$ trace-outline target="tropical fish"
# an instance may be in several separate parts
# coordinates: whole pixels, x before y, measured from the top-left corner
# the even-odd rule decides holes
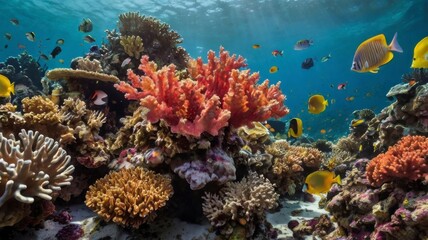
[[[321,129],[320,132],[322,134],[326,134],[326,130],[325,129]]]
[[[269,70],[270,73],[272,74],[277,72],[278,71],[278,67],[276,66],[272,66]]]
[[[321,58],[321,62],[326,62],[332,57],[330,53],[326,56],[324,56]]]
[[[330,102],[332,104],[336,103],[336,100],[335,99],[331,99]]]
[[[13,19],[10,19],[10,22],[14,25],[19,25],[19,20],[15,18],[11,18]]]
[[[40,58],[44,60],[49,60],[48,56],[47,56],[44,54],[40,54]]]
[[[253,44],[252,47],[253,49],[257,49],[261,47],[259,44]]]
[[[340,90],[346,89],[346,83],[340,83],[342,84],[338,84],[337,89]]]
[[[10,93],[15,94],[14,85],[14,83],[11,83],[8,77],[5,76],[0,74],[0,97],[10,97]]]
[[[90,43],[97,41],[90,35],[86,35],[83,39],[85,42]]]
[[[63,65],[64,61],[63,59],[59,59],[58,61],[61,65],[62,63]]]
[[[341,184],[341,180],[340,176],[336,176],[333,172],[322,170],[318,170],[308,175],[305,180],[305,185],[307,188],[307,192],[311,194],[316,194],[318,195],[322,193],[327,193],[330,189],[332,185],[332,184],[336,183]]]
[[[5,49],[8,48],[8,44],[5,44],[4,47]]]
[[[356,127],[360,125],[366,121],[364,119],[360,119],[356,120],[358,119],[353,119],[351,122],[351,126],[354,127]]]
[[[309,48],[312,44],[313,46],[313,40],[303,39],[298,41],[297,41],[295,45],[294,46],[294,50],[303,50]]]
[[[344,99],[347,101],[352,101],[356,98],[353,96],[349,96]]]
[[[35,38],[36,36],[34,32],[28,32],[25,34],[27,39],[30,41],[35,41]]]
[[[108,102],[107,101],[108,96],[104,91],[100,90],[96,90],[90,98],[93,103],[94,104],[99,106],[104,105]]]
[[[122,68],[129,64],[131,62],[131,58],[129,57],[127,58],[122,62],[121,66]]]
[[[304,69],[309,69],[314,66],[314,63],[313,58],[308,58],[306,59],[302,62],[301,67]]]
[[[93,27],[92,21],[88,18],[84,18],[78,27],[78,30],[81,32],[86,32],[84,33],[90,32],[92,31]]]
[[[351,70],[362,73],[367,72],[376,73],[379,71],[379,67],[386,64],[392,60],[393,56],[392,51],[403,52],[403,51],[397,40],[397,34],[396,32],[389,46],[387,44],[386,39],[384,34],[380,34],[368,39],[360,44],[356,51],[354,56],[352,65]]]
[[[283,51],[277,50],[273,50],[272,53],[273,56],[275,57],[279,56],[283,56]]]
[[[290,120],[289,124],[288,137],[290,137],[297,138],[301,136],[303,131],[303,127],[302,120],[299,118],[294,118]]]
[[[22,44],[19,44],[17,45],[18,49],[22,49],[26,48],[26,46]]]
[[[53,57],[51,58],[55,58],[62,50],[61,47],[57,46],[52,50],[52,51],[50,55]]]
[[[321,95],[314,95],[310,97],[308,103],[308,111],[313,114],[318,114],[326,110],[326,106],[328,106],[328,101]]]
[[[56,42],[57,45],[61,45],[64,44],[64,39],[58,39]]]
[[[428,37],[424,37],[420,42],[418,42],[414,49],[413,61],[412,62],[411,68],[428,68]]]
[[[4,35],[7,40],[11,40],[12,36],[10,33],[5,33]]]

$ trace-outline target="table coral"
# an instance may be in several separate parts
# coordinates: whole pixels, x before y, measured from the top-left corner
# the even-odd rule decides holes
[[[371,160],[366,169],[368,179],[374,186],[379,186],[386,182],[397,180],[402,181],[414,181],[419,180],[428,181],[428,165],[427,161],[428,153],[428,138],[421,136],[405,136],[395,145],[389,148],[387,152],[379,155]]]
[[[136,228],[145,223],[151,220],[156,216],[155,211],[164,206],[173,193],[173,190],[170,178],[164,176],[142,168],[139,167],[131,169],[122,169],[117,172],[111,172],[103,178],[97,180],[94,184],[90,186],[86,194],[86,198],[85,202],[88,207],[97,213],[106,221],[112,221],[123,226],[130,226]]]
[[[59,191],[61,187],[69,185],[72,179],[71,175],[74,170],[74,166],[70,164],[70,156],[59,145],[59,143],[36,132],[22,130],[19,135],[20,139],[16,141],[13,136],[11,139],[5,138],[0,132],[0,173],[1,177],[0,188],[2,191],[0,198],[0,207],[5,208],[13,200],[28,204],[33,203],[36,197],[46,200],[51,200],[54,191]],[[1,226],[6,223],[0,223]]]
[[[140,76],[128,70],[129,83],[122,81],[114,86],[120,91],[124,93],[126,98],[130,100],[139,100],[141,105],[149,110],[146,118],[153,123],[162,119],[166,121],[170,127],[172,132],[190,136],[199,137],[204,131],[214,136],[218,135],[220,129],[227,126],[238,127],[246,125],[251,125],[253,121],[264,121],[272,117],[277,118],[287,114],[288,110],[283,104],[285,97],[280,91],[279,84],[269,87],[267,79],[260,85],[255,85],[260,76],[256,72],[250,75],[249,70],[240,71],[239,68],[246,66],[242,57],[230,56],[228,52],[220,47],[220,57],[216,57],[213,51],[208,52],[208,64],[203,64],[201,58],[189,62],[188,70],[193,79],[180,79],[177,75],[176,67],[172,64],[159,70],[155,63],[149,61],[148,56],[143,56],[139,67],[146,75]]]

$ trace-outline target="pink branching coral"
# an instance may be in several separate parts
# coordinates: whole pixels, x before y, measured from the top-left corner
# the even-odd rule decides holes
[[[408,181],[423,180],[428,181],[428,138],[423,136],[405,136],[396,144],[388,149],[388,151],[379,155],[371,160],[367,166],[366,170],[368,179],[373,185],[378,186],[382,185],[383,183],[395,180],[403,180]]]
[[[139,67],[146,75],[140,76],[128,70],[129,83],[122,81],[114,86],[123,93],[128,100],[139,100],[141,105],[148,109],[147,120],[153,123],[163,119],[170,127],[172,132],[192,136],[199,137],[204,131],[216,137],[221,128],[228,126],[237,127],[249,125],[254,121],[264,121],[272,117],[277,118],[285,116],[289,110],[283,105],[285,97],[280,90],[279,84],[270,87],[267,79],[260,85],[255,85],[259,78],[259,73],[250,74],[250,70],[238,70],[246,65],[244,59],[230,54],[220,47],[220,57],[216,57],[213,51],[208,52],[208,63],[204,64],[201,58],[189,61],[188,70],[190,78],[180,80],[178,72],[173,64],[158,69],[157,65],[149,60],[148,56],[143,56]]]

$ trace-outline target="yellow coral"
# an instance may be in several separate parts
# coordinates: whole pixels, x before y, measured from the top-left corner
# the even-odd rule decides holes
[[[79,58],[77,61],[77,69],[92,72],[102,72],[102,68],[100,63],[98,60],[94,59],[95,60],[90,60],[86,58]]]
[[[258,122],[253,122],[254,127],[241,126],[243,127],[238,128],[238,135],[242,138],[248,142],[254,142],[254,141],[262,143],[268,140],[270,136],[270,132],[262,123]]]
[[[57,105],[48,98],[41,96],[35,96],[31,98],[26,97],[22,101],[22,106],[24,114],[23,116],[27,124],[36,125],[40,124],[45,125],[52,125],[60,123],[61,117]]]
[[[117,172],[111,172],[105,177],[96,181],[94,185],[90,186],[87,192],[85,202],[88,207],[97,213],[106,221],[112,221],[123,226],[130,226],[137,228],[141,225],[152,219],[156,216],[155,211],[164,206],[169,198],[173,194],[173,190],[170,178],[164,176],[142,168],[136,168],[132,169],[122,169]]]
[[[121,36],[120,39],[120,43],[123,47],[125,52],[126,53],[131,57],[136,57],[134,58],[139,59],[144,49],[143,44],[141,37],[132,35],[133,36]]]

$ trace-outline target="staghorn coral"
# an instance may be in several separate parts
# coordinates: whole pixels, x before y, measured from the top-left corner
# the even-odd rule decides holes
[[[102,68],[100,63],[98,60],[94,59],[95,60],[90,60],[86,58],[81,58],[81,57],[77,59],[77,68],[78,70],[82,70],[90,72],[102,72]]]
[[[133,57],[137,59],[140,59],[141,53],[142,53],[144,49],[142,40],[139,36],[135,36],[133,35],[131,36],[121,36],[120,39],[120,43],[124,49],[125,53],[129,55],[127,56]]]
[[[8,207],[9,203],[16,201],[28,204],[35,202],[35,197],[46,200],[51,200],[54,191],[59,191],[61,187],[69,185],[72,179],[71,175],[74,170],[74,166],[70,164],[70,156],[53,139],[43,136],[37,132],[21,130],[19,134],[20,140],[16,140],[12,134],[10,139],[6,138],[0,133],[0,172],[1,178],[0,187],[2,194],[0,198],[0,208],[4,209]],[[4,226],[8,225],[10,226],[16,224],[17,218],[12,222],[1,222],[0,225]]]
[[[90,131],[94,131],[98,132],[102,126],[106,121],[106,117],[104,113],[100,111],[90,111],[90,113],[87,122],[88,127],[92,130]]]
[[[142,57],[139,69],[145,72],[145,76],[139,76],[131,71],[127,71],[131,84],[122,81],[114,86],[125,94],[125,98],[132,100],[139,100],[141,105],[149,110],[146,119],[153,123],[163,119],[170,127],[172,132],[190,136],[199,137],[204,131],[214,136],[218,135],[220,129],[226,126],[238,127],[246,125],[251,125],[253,121],[264,121],[271,117],[279,118],[287,114],[288,110],[283,104],[285,97],[281,92],[278,85],[268,87],[268,80],[259,85],[255,85],[260,76],[256,73],[250,75],[248,70],[238,71],[239,68],[245,66],[244,59],[240,57],[230,56],[228,52],[220,47],[220,58],[215,57],[213,50],[208,53],[208,64],[203,64],[201,58],[193,62],[189,68],[190,74],[196,80],[188,79],[179,79],[176,74],[175,65],[170,65],[158,70],[156,63],[148,61],[148,56]]]
[[[46,73],[46,77],[52,80],[69,79],[78,79],[76,78],[92,79],[102,81],[115,83],[119,82],[119,80],[116,76],[104,74],[104,73],[93,72],[84,70],[78,70],[63,68],[58,68],[50,70]]]
[[[428,138],[421,136],[405,136],[396,144],[388,149],[388,151],[377,156],[370,161],[367,167],[367,178],[374,186],[379,186],[386,182],[397,180],[402,181],[413,181],[422,180],[426,182],[428,181],[428,165],[427,161],[428,155]]]
[[[272,183],[262,175],[258,175],[254,172],[250,172],[248,176],[244,178],[239,182],[227,182],[218,194],[207,193],[202,197],[204,201],[202,207],[204,215],[206,216],[212,225],[218,228],[227,227],[227,222],[238,222],[246,228],[246,237],[248,238],[253,235],[254,225],[258,224],[257,220],[262,222],[265,218],[265,211],[277,207],[279,195],[275,191]]]
[[[94,185],[90,186],[86,194],[86,198],[85,202],[87,206],[107,221],[112,221],[123,226],[130,226],[136,228],[145,223],[151,220],[156,216],[155,211],[164,206],[173,193],[173,189],[169,178],[139,167],[131,169],[122,169],[117,172],[111,172],[103,178],[96,181]]]
[[[86,104],[83,100],[77,99],[68,98],[64,100],[63,104],[60,109],[61,119],[62,122],[66,122],[68,126],[76,126],[77,121],[78,122],[82,120],[80,119],[87,114]]]

